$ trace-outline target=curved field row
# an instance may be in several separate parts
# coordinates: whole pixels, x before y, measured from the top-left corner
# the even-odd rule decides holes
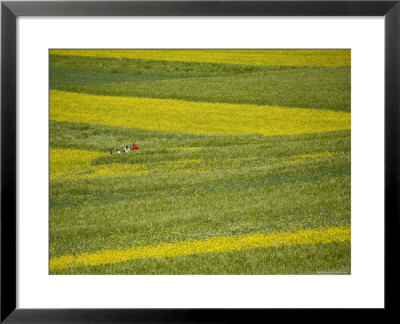
[[[221,253],[213,253],[195,254],[186,256],[170,258],[151,258],[139,259],[113,264],[108,264],[93,266],[84,266],[52,271],[52,274],[63,275],[67,274],[72,275],[97,274],[108,275],[112,274],[129,275],[253,275],[280,275],[284,274],[299,275],[347,275],[350,262],[351,251],[350,242],[335,242],[324,244],[297,245],[278,247],[259,248]]]
[[[121,58],[151,60],[191,62],[218,63],[230,64],[253,65],[286,66],[323,66],[327,67],[350,66],[350,50],[343,49],[339,50],[257,50],[253,49],[243,50],[170,50],[134,50],[130,49],[122,50],[89,50],[51,50],[50,55],[57,55],[91,57]]]
[[[132,164],[113,164],[92,166],[91,162],[97,158],[103,156],[107,156],[106,153],[85,150],[71,149],[58,149],[50,148],[50,180],[61,179],[76,179],[92,177],[131,175],[137,175],[149,172],[144,167],[144,165]]]
[[[335,131],[351,129],[351,114],[337,111],[264,106],[215,103],[193,102],[179,100],[101,96],[64,92],[53,89],[50,93],[50,120],[88,123],[151,130],[200,134],[260,134],[268,136],[273,135],[288,135]]]
[[[302,230],[292,233],[282,233],[254,234],[238,236],[230,236],[214,237],[207,239],[195,241],[186,241],[134,248],[122,250],[104,250],[92,253],[85,253],[77,256],[67,255],[50,259],[50,271],[65,269],[80,266],[89,266],[124,262],[137,259],[148,258],[166,258],[214,252],[225,252],[264,247],[271,247],[322,243],[341,242],[345,242],[350,241],[351,233],[350,227],[333,227],[324,229],[312,229]]]
[[[109,154],[107,153],[85,150],[71,149],[62,149],[50,148],[50,180],[61,179],[76,179],[108,176],[107,177],[117,176],[136,175],[159,172],[209,172],[221,169],[257,166],[261,166],[263,164],[251,158],[209,159],[184,158],[171,160],[147,162],[148,163],[133,163],[134,159],[119,163],[117,160],[112,163],[104,163],[92,165],[95,160],[100,157],[108,158]],[[326,151],[309,154],[294,155],[282,158],[270,158],[265,160],[264,164],[271,165],[280,163],[287,164],[291,164],[326,159],[332,157],[334,153]],[[192,150],[192,148],[183,148],[182,150]],[[176,151],[176,148],[171,148],[170,151]],[[135,152],[130,155],[134,158],[133,154],[137,155]]]

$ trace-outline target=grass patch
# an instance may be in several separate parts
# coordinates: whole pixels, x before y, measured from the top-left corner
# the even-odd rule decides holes
[[[260,105],[323,109],[350,112],[350,72],[349,68],[322,69],[308,68],[287,69],[272,69],[262,72],[231,76],[176,79],[135,82],[125,79],[121,79],[114,83],[96,83],[57,87],[58,90],[99,95],[131,97],[140,97],[178,99],[187,101]]]

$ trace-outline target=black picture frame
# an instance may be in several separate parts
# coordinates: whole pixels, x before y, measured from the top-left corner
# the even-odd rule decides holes
[[[385,173],[385,216],[385,298],[383,310],[377,309],[379,316],[396,311],[398,305],[396,296],[399,288],[399,277],[397,269],[394,265],[398,255],[400,224],[400,195],[399,188],[400,174],[399,170],[400,154],[400,0],[389,1],[260,1],[100,1],[81,2],[47,1],[19,2],[5,1],[1,3],[1,243],[1,304],[0,321],[6,323],[158,323],[239,322],[245,318],[252,322],[251,318],[265,318],[277,310],[259,309],[23,309],[16,308],[17,291],[16,282],[16,146],[16,45],[17,38],[16,21],[18,16],[385,16],[385,141],[384,145]],[[297,310],[299,314],[304,314],[304,310]]]

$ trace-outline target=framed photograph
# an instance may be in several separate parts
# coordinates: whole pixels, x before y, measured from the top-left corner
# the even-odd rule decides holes
[[[149,1],[37,2],[3,1],[1,7],[1,85],[1,162],[1,321],[6,323],[53,322],[85,323],[90,322],[234,322],[250,316],[264,316],[270,309],[395,309],[394,291],[399,287],[393,263],[399,240],[399,166],[400,1]]]

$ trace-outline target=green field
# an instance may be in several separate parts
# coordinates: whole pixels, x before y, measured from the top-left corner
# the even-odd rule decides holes
[[[181,53],[165,53],[158,51],[117,55],[112,51],[70,51],[50,51],[50,274],[350,274],[351,173],[350,84],[350,51],[305,51],[293,54],[290,50],[273,53],[267,50],[255,52],[237,51],[188,53],[184,61]],[[115,155],[115,148],[132,147],[134,141],[139,150]],[[238,64],[234,58],[242,54],[244,64]],[[308,54],[312,63],[302,66]]]

